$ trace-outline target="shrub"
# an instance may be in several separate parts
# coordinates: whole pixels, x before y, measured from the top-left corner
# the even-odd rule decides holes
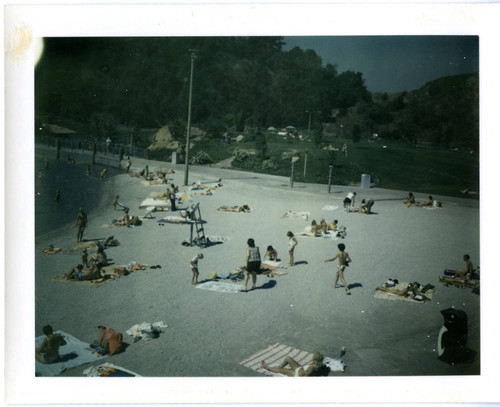
[[[277,166],[273,161],[272,159],[267,159],[269,160],[265,160],[261,163],[261,167],[262,171],[267,172],[272,172],[276,171],[278,167]]]
[[[192,159],[193,164],[208,164],[213,162],[213,161],[209,154],[202,150],[201,150],[197,152]]]

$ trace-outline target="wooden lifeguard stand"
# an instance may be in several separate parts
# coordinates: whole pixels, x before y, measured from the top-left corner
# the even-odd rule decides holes
[[[190,205],[188,212],[190,227],[190,246],[193,246],[193,240],[194,230],[196,230],[196,243],[199,247],[203,247],[207,245],[207,240],[203,225],[207,222],[202,219],[201,211],[198,203]]]

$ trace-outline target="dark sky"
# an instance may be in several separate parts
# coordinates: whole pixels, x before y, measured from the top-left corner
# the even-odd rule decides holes
[[[329,63],[336,66],[339,73],[348,70],[362,73],[368,90],[372,92],[391,92],[410,91],[420,87],[428,82],[441,77],[446,76],[479,71],[479,36],[329,36],[317,37],[284,37],[285,45],[282,49],[287,50],[297,46],[305,50],[312,49],[321,57],[324,64]]]

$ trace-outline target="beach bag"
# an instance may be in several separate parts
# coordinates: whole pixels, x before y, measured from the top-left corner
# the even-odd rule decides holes
[[[137,217],[139,216],[133,216],[130,222],[131,225],[137,226],[142,224],[142,221]]]

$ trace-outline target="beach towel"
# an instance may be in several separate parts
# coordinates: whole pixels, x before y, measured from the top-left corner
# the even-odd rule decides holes
[[[322,209],[322,210],[329,211],[333,211],[338,209],[339,207],[340,206],[329,205],[325,205]]]
[[[51,280],[53,281],[67,283],[72,283],[77,284],[82,286],[93,287],[98,287],[110,281],[112,281],[112,279],[105,279],[89,280],[85,280],[81,281],[76,279],[69,279],[69,280],[63,275],[64,276],[60,276],[52,277]]]
[[[209,281],[207,282],[201,283],[196,285],[196,288],[226,293],[238,293],[240,290],[240,286],[238,285],[227,283],[216,281]]]
[[[164,332],[163,329],[168,327],[168,325],[164,324],[163,321],[158,321],[153,323],[143,322],[139,324],[134,325],[125,332],[129,335],[133,337],[135,343],[140,340],[147,341],[158,337],[161,332]]]
[[[178,216],[167,216],[163,218],[158,220],[157,222],[162,223],[181,224],[186,224],[193,223],[186,218],[185,218]]]
[[[63,250],[60,248],[52,248],[48,247],[50,248],[43,248],[42,251],[47,255],[53,255]]]
[[[105,363],[97,366],[92,366],[84,370],[82,373],[89,377],[142,377],[136,373],[129,370],[113,364],[109,363]]]
[[[310,213],[308,212],[300,212],[292,211],[288,211],[281,217],[284,218],[302,218],[306,220],[308,220],[310,216]]]
[[[272,344],[246,358],[239,362],[242,365],[260,373],[270,376],[284,376],[283,374],[271,372],[262,367],[262,361],[266,362],[269,366],[274,367],[279,366],[287,356],[292,358],[302,366],[312,362],[313,354],[309,352],[301,350],[285,345],[278,343],[272,343]],[[324,363],[328,365],[332,371],[344,371],[345,366],[344,362],[339,359],[325,358]]]
[[[376,290],[374,296],[375,298],[389,300],[400,300],[407,301],[415,303],[424,303],[427,301],[420,301],[407,297],[383,291]],[[407,282],[401,282],[397,284],[392,288],[401,290],[407,287],[409,283]],[[422,294],[431,300],[434,292],[433,288],[428,290]]]
[[[63,336],[67,344],[59,348],[60,358],[58,362],[50,364],[46,364],[35,361],[35,372],[36,376],[55,376],[68,369],[79,366],[86,363],[91,363],[102,359],[107,356],[97,356],[94,350],[90,347],[88,343],[83,342],[69,334],[61,331],[56,331]],[[35,347],[39,347],[46,336],[40,336],[35,338]]]
[[[142,201],[139,207],[139,209],[145,209],[152,206],[154,207],[163,208],[170,208],[171,204],[170,201],[163,200],[159,199],[150,198],[148,197]]]
[[[96,247],[97,241],[86,241],[88,242],[80,243],[72,247],[73,250],[76,251],[80,251],[86,248],[87,249],[95,249]]]
[[[72,283],[77,284],[82,286],[93,287],[98,287],[114,279],[106,279],[102,278],[93,280],[88,280],[68,279],[63,275],[60,276],[56,276],[51,278],[52,281],[67,283]],[[106,274],[113,274],[113,269],[119,266],[113,265],[103,266],[102,269]]]

